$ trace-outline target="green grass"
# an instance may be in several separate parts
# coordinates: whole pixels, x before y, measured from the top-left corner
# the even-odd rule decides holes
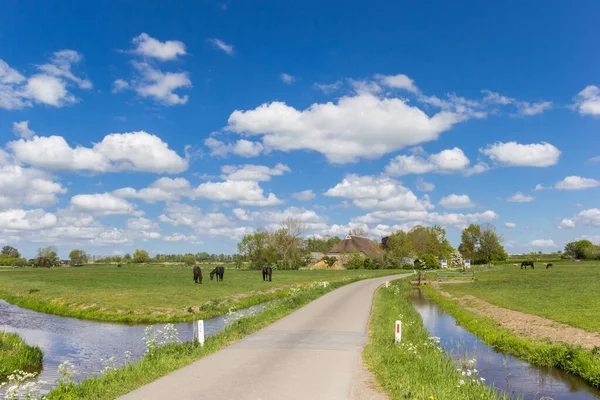
[[[371,341],[364,349],[363,357],[369,368],[375,375],[380,386],[391,399],[414,399],[425,400],[434,399],[453,400],[486,399],[510,399],[483,384],[469,381],[460,386],[460,381],[465,378],[457,371],[457,366],[445,352],[438,349],[429,338],[429,332],[423,327],[421,318],[406,296],[409,286],[406,281],[395,281],[387,288],[382,287],[376,292],[370,321]],[[402,344],[394,344],[393,324],[399,319],[403,320],[403,331]]]
[[[73,268],[63,267],[47,269],[43,268],[24,268],[1,272],[0,298],[19,306],[48,313],[94,320],[141,323],[176,322],[210,318],[227,312],[230,308],[239,309],[286,296],[289,287],[319,280],[333,282],[362,275],[372,277],[398,273],[394,270],[358,271],[273,271],[273,282],[263,282],[261,271],[225,270],[224,282],[210,281],[208,274],[212,267],[203,267],[204,284],[194,284],[191,267],[150,265],[146,266],[127,265],[120,267],[113,265],[90,265],[85,267]]]
[[[27,345],[17,334],[12,333],[0,332],[0,378],[5,377],[16,370],[30,371],[41,368],[42,364],[43,355],[40,348]]]
[[[75,399],[114,399],[180,368],[217,351],[249,334],[259,330],[305,305],[311,301],[341,286],[371,276],[363,274],[332,283],[326,288],[318,285],[298,291],[294,294],[276,303],[269,305],[260,313],[236,321],[216,335],[207,337],[203,347],[189,343],[177,345],[170,345],[157,350],[152,356],[146,356],[138,362],[130,364],[101,376],[87,379],[76,385],[62,385],[49,392],[48,399],[70,400]]]
[[[424,286],[422,290],[432,299],[438,303],[441,307],[455,318],[457,322],[474,334],[486,344],[501,352],[511,354],[528,362],[533,365],[558,368],[570,373],[581,377],[592,386],[600,388],[600,349],[596,348],[591,351],[587,351],[582,348],[567,344],[547,342],[538,342],[516,335],[505,329],[500,327],[493,318],[482,316],[466,310],[459,306],[455,301],[443,296],[431,287]]]
[[[469,294],[501,307],[507,308],[544,317],[576,327],[600,333],[600,262],[564,262],[553,262],[553,268],[546,270],[544,263],[536,263],[536,269],[520,270],[519,266],[505,265],[503,270],[476,273],[476,281],[472,283],[443,285],[442,289],[458,297]]]

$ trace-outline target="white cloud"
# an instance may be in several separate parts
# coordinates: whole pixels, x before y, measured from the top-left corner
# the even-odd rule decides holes
[[[300,201],[308,201],[313,200],[316,196],[313,192],[312,190],[306,190],[298,192],[292,194],[292,197]]]
[[[238,140],[235,144],[227,144],[211,137],[207,138],[204,143],[204,144],[211,149],[211,156],[217,156],[224,157],[231,153],[238,155],[245,158],[255,157],[259,155],[263,152],[263,145],[258,142],[254,142],[243,139]]]
[[[548,143],[544,142],[537,144],[520,144],[516,142],[510,142],[506,143],[498,142],[483,149],[479,149],[482,153],[488,156],[494,161],[505,166],[518,166],[547,167],[557,164],[561,153],[556,147]]]
[[[196,188],[194,192],[197,196],[209,199],[215,201],[236,201],[239,205],[258,206],[273,206],[283,203],[275,194],[270,193],[265,197],[263,190],[256,181],[247,181],[239,180],[237,181],[211,182],[202,183]]]
[[[19,122],[14,122],[13,125],[13,132],[18,136],[25,139],[29,139],[36,134],[35,133],[35,132],[29,128],[28,123],[29,125],[29,121],[23,121]]]
[[[490,169],[489,165],[487,163],[483,162],[478,162],[477,164],[464,170],[463,173],[466,176],[471,176],[477,174],[482,173]]]
[[[254,231],[254,229],[249,227],[238,227],[234,221],[221,213],[212,213],[204,214],[202,209],[186,204],[178,203],[168,204],[164,214],[159,217],[160,221],[177,227],[182,226],[191,228],[199,236],[223,236],[238,239],[245,235]]]
[[[79,88],[84,89],[91,89],[93,86],[92,82],[87,79],[76,77],[71,70],[72,65],[80,63],[83,59],[83,56],[79,53],[73,50],[63,50],[54,53],[51,59],[51,63],[44,64],[39,66],[39,69],[46,74],[54,77],[63,78],[76,83]]]
[[[516,223],[506,222],[504,223],[505,227],[510,228],[514,228],[518,225]]]
[[[461,214],[455,213],[442,213],[423,211],[375,211],[360,217],[354,218],[353,221],[360,221],[372,223],[389,220],[407,222],[418,222],[418,224],[438,224],[446,226],[454,226],[462,229],[472,223],[478,224],[479,223],[490,222],[500,217],[497,213],[491,210],[480,213]]]
[[[69,103],[75,103],[78,99],[67,91],[65,82],[57,77],[39,74],[41,75],[35,75],[29,78],[24,92],[26,97],[33,99],[37,102],[56,107],[61,107]]]
[[[571,229],[576,227],[575,221],[572,220],[567,218],[563,218],[558,224],[558,228],[563,229]]]
[[[444,207],[449,209],[472,208],[478,205],[470,199],[468,195],[464,194],[463,195],[451,194],[451,195],[444,197],[440,200],[438,204],[442,205]]]
[[[126,81],[122,79],[117,79],[113,82],[112,87],[112,93],[118,93],[123,91],[129,88],[129,83]]]
[[[340,89],[342,85],[342,81],[337,81],[331,84],[326,84],[314,83],[314,87],[315,87],[320,90],[324,93],[327,94],[331,93]]]
[[[567,176],[564,180],[560,181],[555,184],[555,188],[559,190],[581,190],[595,187],[600,186],[600,181],[593,179],[589,178],[585,178],[577,176]]]
[[[435,185],[433,183],[427,182],[420,177],[417,180],[416,185],[417,189],[425,192],[432,191],[435,189]]]
[[[280,176],[287,172],[291,172],[290,168],[283,164],[279,163],[272,168],[265,166],[248,164],[235,166],[233,165],[228,165],[222,166],[221,170],[224,175],[222,177],[223,180],[238,181],[240,180],[245,181],[270,181],[272,176]]]
[[[107,135],[101,142],[94,144],[92,148],[81,147],[71,148],[62,136],[41,137],[35,136],[30,140],[21,139],[16,141],[9,142],[7,146],[18,160],[37,167],[46,168],[54,170],[86,170],[95,172],[138,171],[160,173],[178,173],[187,169],[188,161],[169,148],[167,143],[163,142],[159,137],[143,131],[119,134],[115,133]]]
[[[594,163],[600,162],[600,156],[596,156],[591,158],[587,161]]]
[[[223,41],[217,38],[211,38],[206,40],[215,48],[223,51],[229,55],[233,55],[234,49],[233,45],[229,45],[227,44]]]
[[[227,130],[242,134],[262,136],[263,144],[266,148],[286,151],[306,149],[323,153],[331,162],[338,163],[354,162],[361,158],[376,158],[382,155],[402,148],[437,139],[442,132],[449,130],[452,126],[469,118],[468,113],[441,111],[431,117],[417,107],[408,105],[405,100],[398,98],[380,98],[368,93],[362,93],[354,96],[346,96],[339,99],[337,103],[314,104],[305,110],[298,110],[281,102],[272,102],[247,111],[235,110],[229,118]]]
[[[103,216],[114,215],[139,215],[141,212],[137,210],[135,205],[121,198],[115,196],[109,193],[105,193],[101,194],[82,194],[71,197],[71,204],[76,210],[89,213],[93,215]]]
[[[418,154],[409,156],[405,155],[399,155],[392,159],[385,169],[386,174],[392,176],[400,176],[410,174],[422,174],[432,172],[438,172],[440,173],[458,171],[466,169],[470,162],[461,149],[456,147],[452,149],[447,149],[435,154],[430,155],[426,158]]]
[[[286,73],[281,73],[280,75],[280,79],[286,84],[293,84],[296,79],[295,77]]]
[[[182,55],[186,55],[185,45],[182,41],[169,40],[162,42],[149,36],[147,33],[142,33],[132,40],[132,42],[136,47],[133,52],[142,56],[156,58],[162,61],[173,60]]]
[[[600,245],[600,235],[582,235],[576,239],[579,240],[588,240],[592,242],[593,244]]]
[[[536,239],[538,240],[533,240],[529,243],[531,247],[540,248],[544,248],[557,247],[553,240],[549,239]]]
[[[485,96],[483,99],[484,102],[494,104],[507,105],[512,103],[516,100],[514,98],[510,98],[497,93],[486,89],[481,91]]]
[[[141,97],[150,97],[165,105],[178,105],[187,103],[189,96],[187,95],[181,96],[173,92],[179,89],[193,87],[188,72],[164,72],[154,68],[145,62],[137,62],[133,61],[133,66],[139,72],[140,79],[133,82],[133,88]]]
[[[198,239],[198,237],[194,235],[187,235],[180,233],[175,233],[173,234],[168,236],[164,236],[162,239],[165,241],[172,242],[179,242],[181,241],[194,243],[196,244],[201,243]]]
[[[138,231],[155,231],[159,229],[159,227],[157,223],[149,219],[142,217],[138,218],[131,218],[127,220],[127,228],[131,230]]]
[[[141,199],[152,204],[161,201],[169,202],[170,201],[177,201],[182,197],[189,197],[193,198],[194,196],[190,183],[184,178],[175,178],[175,179],[164,177],[155,181],[147,188],[137,190],[133,188],[129,187],[118,189],[112,192],[113,195],[122,198],[130,198]]]
[[[53,181],[48,175],[41,171],[13,165],[7,165],[0,168],[0,209],[5,208],[14,207],[22,204],[32,206],[49,206],[58,202],[58,195],[66,193],[68,191],[58,183]]]
[[[21,83],[27,79],[16,70],[12,68],[4,61],[0,59],[0,83],[5,84],[10,84]]]
[[[541,184],[537,184],[533,190],[535,191],[548,190],[553,188],[551,187],[546,187]]]
[[[30,210],[14,209],[9,209],[11,210],[0,211],[0,231],[5,230],[37,230],[49,227],[55,225],[57,220],[56,215],[47,212],[41,209]]]
[[[554,105],[549,101],[545,101],[534,103],[522,101],[515,103],[517,107],[519,115],[526,116],[531,116],[540,114],[549,109]]]
[[[580,92],[578,94],[575,98],[575,107],[581,115],[590,115],[595,117],[600,116],[600,87],[593,85],[589,85]]]
[[[581,221],[585,224],[597,227],[600,227],[600,208],[593,208],[591,209],[587,209],[580,212],[573,218],[576,220]]]
[[[535,198],[531,196],[526,195],[521,192],[518,192],[506,199],[509,202],[530,202],[534,201]]]
[[[394,75],[387,75],[376,74],[375,77],[382,85],[393,88],[398,89],[403,89],[415,93],[420,92],[412,80],[406,75],[402,74]]]
[[[390,178],[369,176],[361,176],[353,174],[348,174],[343,180],[334,187],[329,189],[324,195],[334,197],[341,197],[352,199],[354,204],[359,208],[377,210],[426,210],[434,207],[430,204],[427,194],[421,200],[410,190],[401,185],[398,181]]]

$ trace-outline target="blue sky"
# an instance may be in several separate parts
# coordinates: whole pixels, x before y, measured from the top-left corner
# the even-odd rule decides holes
[[[56,245],[64,256],[75,246],[96,254],[118,254],[142,247],[152,252],[234,252],[237,239],[259,227],[274,229],[288,216],[305,221],[308,235],[344,235],[351,227],[360,226],[374,238],[419,224],[442,224],[456,247],[460,242],[460,228],[472,223],[494,223],[509,252],[561,250],[565,242],[584,237],[600,243],[600,145],[600,53],[594,51],[600,32],[596,19],[600,6],[594,1],[579,1],[576,7],[563,2],[483,4],[479,2],[342,2],[210,1],[188,4],[119,2],[99,3],[68,1],[28,2],[8,1],[0,15],[0,241],[15,246],[31,257],[39,246]]]

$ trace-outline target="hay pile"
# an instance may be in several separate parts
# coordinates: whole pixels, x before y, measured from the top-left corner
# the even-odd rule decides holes
[[[345,269],[342,264],[337,261],[334,263],[332,267],[328,267],[328,264],[323,260],[322,260],[311,266],[307,267],[300,268],[302,269],[309,270],[343,270]]]

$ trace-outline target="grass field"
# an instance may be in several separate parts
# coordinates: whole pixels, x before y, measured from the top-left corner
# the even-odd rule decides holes
[[[225,270],[224,282],[210,281],[208,274],[211,269],[203,268],[204,284],[194,284],[191,268],[182,266],[141,266],[91,265],[78,268],[23,268],[0,272],[0,297],[13,304],[43,312],[89,319],[126,322],[174,322],[208,318],[226,313],[230,308],[242,308],[289,295],[290,287],[318,281],[333,282],[361,277],[373,277],[397,273],[395,270],[355,271],[273,271],[273,282],[263,282],[261,271]]]
[[[469,294],[499,306],[547,318],[591,331],[600,332],[600,262],[553,262],[552,269],[545,269],[544,263],[537,263],[535,269],[520,270],[520,267],[506,264],[502,270],[476,273],[476,281],[472,283],[442,285],[442,289],[458,297]]]
[[[7,376],[16,370],[25,370],[29,371],[41,367],[43,357],[42,352],[39,347],[33,347],[26,344],[17,334],[11,333],[0,332],[0,378]]]

